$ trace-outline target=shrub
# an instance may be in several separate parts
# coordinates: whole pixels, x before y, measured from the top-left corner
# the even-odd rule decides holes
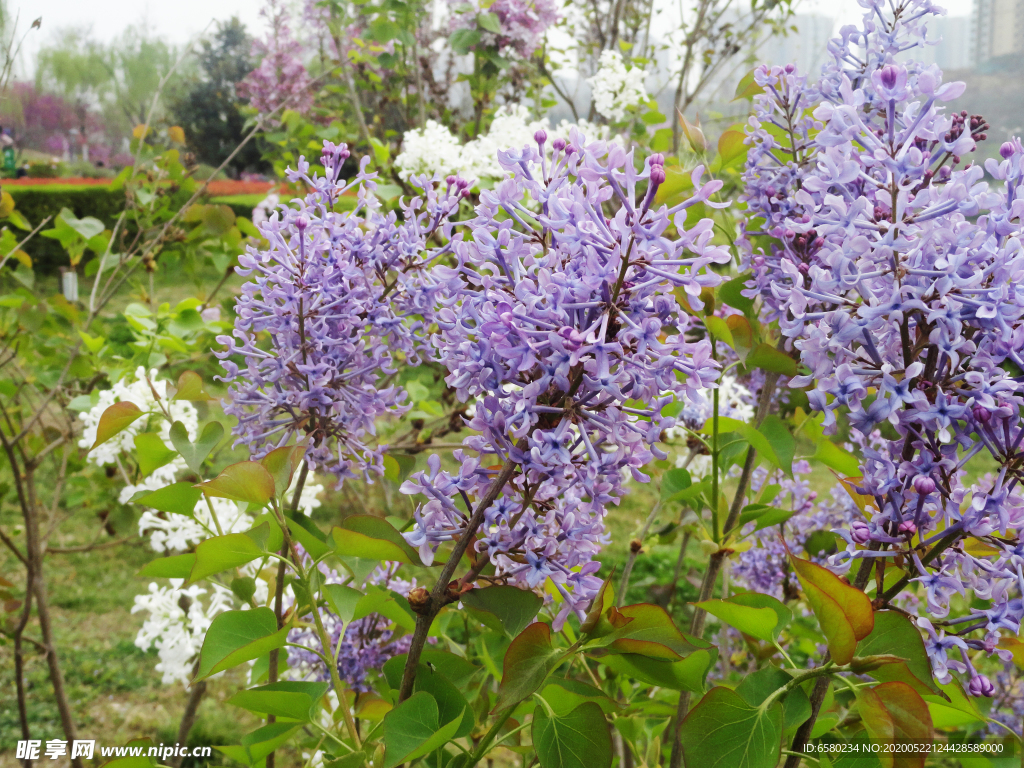
[[[45,186],[27,187],[8,185],[4,189],[13,195],[17,208],[33,226],[47,216],[56,216],[62,208],[68,208],[79,218],[90,216],[100,219],[108,228],[112,227],[124,206],[124,190],[114,190],[107,186],[82,186],[54,184]],[[55,273],[60,266],[67,266],[67,257],[58,241],[35,236],[23,249],[32,257],[36,271],[45,274]]]

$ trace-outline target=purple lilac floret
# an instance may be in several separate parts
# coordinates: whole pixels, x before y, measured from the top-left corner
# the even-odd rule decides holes
[[[746,259],[754,275],[748,295],[761,297],[763,318],[777,321],[789,350],[796,352],[808,372],[791,380],[791,387],[811,386],[808,400],[832,431],[841,413],[855,431],[866,435],[885,421],[898,437],[865,450],[857,489],[872,501],[867,518],[839,528],[847,547],[832,559],[833,569],[867,574],[880,557],[889,566],[901,565],[921,588],[928,615],[919,618],[936,676],[946,682],[952,670],[968,674],[970,694],[991,695],[992,683],[974,670],[967,653],[993,653],[1001,632],[1018,633],[1024,613],[1024,546],[1020,539],[1024,508],[1019,491],[1024,328],[1024,253],[1020,245],[1024,149],[1016,138],[1002,146],[999,160],[965,164],[988,128],[982,117],[947,112],[942,105],[964,92],[963,83],[944,83],[938,66],[896,59],[924,42],[926,20],[943,12],[926,0],[887,3],[863,0],[868,12],[861,27],[847,26],[829,45],[831,60],[815,84],[791,67],[759,67],[754,78],[766,91],[756,98],[748,129]],[[988,453],[1000,469],[971,484],[965,466],[978,453]],[[950,599],[970,591],[985,604],[950,619]],[[785,147],[779,136],[792,136],[795,147]],[[997,184],[985,182],[985,169]]]
[[[403,485],[402,491],[428,497],[415,513],[416,525],[407,537],[429,563],[439,545],[463,535],[474,500],[482,497],[501,467],[510,461],[519,471],[487,511],[475,548],[489,557],[499,578],[526,588],[539,588],[549,579],[564,599],[555,621],[559,627],[572,611],[580,616],[600,585],[595,557],[605,539],[604,509],[623,495],[625,474],[646,482],[642,468],[653,458],[666,456],[655,444],[674,421],[662,412],[671,401],[701,401],[700,390],[713,385],[718,375],[708,341],[690,338],[688,318],[672,289],[684,289],[691,307],[700,308],[700,291],[721,279],[706,266],[730,261],[728,250],[712,243],[713,224],[708,218],[686,228],[687,208],[709,200],[722,183],[701,181],[703,167],[693,171],[694,196],[672,207],[652,205],[665,173],[661,155],[652,156],[637,172],[632,155],[615,143],[591,142],[574,129],[568,142],[538,134],[536,144],[498,154],[509,177],[482,195],[464,240],[454,242],[455,264],[433,270],[445,286],[434,343],[438,358],[450,372],[446,380],[462,400],[476,403],[469,436],[454,457],[461,466],[456,474],[441,470],[437,458]]]
[[[451,3],[456,12],[452,14],[451,27],[452,32],[462,29],[480,30],[482,44],[496,47],[500,53],[513,52],[528,59],[540,45],[548,28],[554,25],[559,19],[558,6],[553,0],[495,0],[491,4],[475,3],[468,4],[460,0]],[[484,28],[477,20],[480,13],[489,13],[496,17],[498,31]]]
[[[253,40],[253,55],[261,61],[238,85],[239,96],[246,97],[261,115],[268,115],[283,107],[301,113],[308,111],[313,104],[312,80],[302,60],[302,45],[293,35],[290,23],[290,12],[277,0],[268,0],[267,5],[259,12],[269,26],[266,41]]]
[[[237,301],[234,335],[217,337],[228,348],[219,354],[230,387],[225,412],[238,418],[234,433],[256,458],[295,439],[305,443],[309,466],[334,474],[340,482],[360,472],[369,479],[371,471],[382,475],[384,446],[373,444],[378,417],[399,415],[408,410],[405,391],[393,382],[398,359],[417,365],[440,285],[432,280],[428,266],[451,249],[449,215],[456,210],[467,185],[460,178],[438,185],[427,179],[414,179],[423,195],[403,202],[401,222],[394,213],[383,213],[375,193],[377,174],[367,172],[368,157],[363,159],[358,175],[347,184],[339,177],[349,149],[325,141],[322,160],[326,175],[312,175],[304,158],[287,174],[290,181],[303,181],[312,192],[272,215],[259,229],[268,244],[263,250],[251,245],[239,260],[238,273],[249,278]],[[350,212],[334,210],[342,194],[355,193],[356,205]],[[428,239],[443,245],[430,248]]]

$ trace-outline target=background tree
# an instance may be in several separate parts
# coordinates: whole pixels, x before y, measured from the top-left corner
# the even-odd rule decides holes
[[[173,102],[170,109],[174,122],[184,128],[188,147],[202,163],[219,166],[242,140],[245,117],[239,110],[241,99],[236,85],[254,68],[251,56],[252,41],[243,24],[236,17],[224,22],[220,22],[212,38],[203,41],[198,57],[199,72],[183,89],[182,96]],[[228,167],[234,174],[247,170],[262,170],[265,165],[256,146],[249,144],[232,161]]]

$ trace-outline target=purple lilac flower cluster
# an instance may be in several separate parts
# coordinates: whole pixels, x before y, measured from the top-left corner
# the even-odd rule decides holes
[[[720,282],[708,265],[730,261],[729,251],[712,243],[712,221],[705,219],[686,229],[687,208],[708,200],[722,183],[701,181],[702,167],[693,172],[694,197],[671,208],[652,205],[657,189],[666,177],[662,156],[654,154],[637,172],[632,154],[616,143],[591,142],[574,129],[568,142],[537,132],[535,145],[498,153],[508,178],[483,194],[465,239],[454,242],[455,266],[436,266],[434,272],[446,286],[434,341],[439,359],[451,372],[446,380],[463,401],[476,401],[470,426],[475,432],[454,457],[462,466],[455,475],[441,469],[437,458],[403,485],[403,492],[424,494],[428,500],[415,512],[416,526],[406,537],[429,563],[440,544],[464,535],[475,499],[483,498],[503,465],[514,465],[517,473],[486,512],[474,546],[496,566],[496,577],[533,589],[550,579],[563,598],[556,627],[573,611],[580,615],[600,585],[595,557],[603,541],[605,507],[621,498],[625,473],[645,482],[642,466],[665,454],[654,445],[675,421],[661,412],[672,401],[700,400],[700,390],[713,385],[718,373],[707,341],[690,338],[688,315],[682,312],[673,289],[683,288],[692,307],[700,307],[700,289]]]
[[[374,193],[376,174],[366,172],[368,157],[363,160],[359,174],[347,185],[339,176],[349,152],[346,146],[324,142],[324,176],[309,176],[309,164],[302,158],[288,180],[305,182],[312,191],[294,207],[284,207],[259,228],[268,245],[263,251],[251,245],[240,260],[239,274],[251,277],[238,299],[234,337],[217,337],[228,349],[219,353],[230,388],[224,411],[239,418],[233,431],[257,458],[297,437],[307,444],[306,458],[312,467],[335,474],[341,482],[357,470],[383,472],[383,447],[370,444],[378,417],[406,412],[405,391],[392,381],[397,358],[415,366],[441,285],[432,283],[428,267],[433,260],[450,251],[448,216],[456,209],[467,185],[460,180],[438,188],[424,178],[412,182],[422,184],[423,196],[404,202],[401,222],[393,212],[384,214]],[[356,187],[357,203],[352,211],[335,211],[340,195]],[[235,354],[245,358],[241,368],[231,359]],[[429,239],[445,243],[431,249]]]
[[[832,59],[815,85],[790,66],[757,69],[756,82],[764,87],[748,129],[750,149],[747,172],[748,242],[770,240],[769,252],[751,250],[747,257],[755,277],[752,291],[810,373],[792,379],[791,387],[808,387],[811,406],[825,415],[825,427],[834,429],[839,412],[863,435],[885,421],[898,437],[864,453],[859,491],[874,500],[869,519],[840,529],[848,547],[832,560],[837,571],[858,563],[858,581],[863,581],[877,561],[906,570],[906,578],[884,594],[890,600],[911,580],[922,585],[930,618],[919,618],[936,676],[947,682],[950,669],[969,673],[972,694],[991,692],[991,682],[974,671],[967,651],[992,653],[1002,630],[1018,633],[1024,613],[1024,547],[1019,536],[1024,510],[1017,488],[1024,426],[1020,422],[1024,360],[1024,251],[1021,247],[1021,212],[1024,207],[1024,149],[1016,139],[1001,146],[1001,161],[963,165],[988,127],[979,116],[946,113],[940,105],[963,93],[963,83],[943,83],[939,67],[896,59],[923,42],[925,20],[942,12],[926,0],[861,0],[868,11],[861,27],[845,27],[829,47]],[[990,479],[968,485],[966,463],[984,451],[1001,467]],[[949,619],[950,597],[969,590],[989,605]],[[999,184],[993,189],[985,180],[985,169]]]
[[[267,0],[267,5],[259,12],[270,27],[265,41],[255,40],[253,44],[253,55],[260,60],[259,65],[238,84],[239,95],[248,99],[260,114],[270,114],[283,105],[296,112],[303,113],[311,108],[313,99],[312,81],[302,59],[302,45],[293,35],[290,25],[290,15],[286,7],[278,0]]]
[[[529,58],[540,45],[547,30],[557,22],[559,17],[557,4],[551,0],[496,0],[488,5],[474,3],[468,4],[463,0],[452,1],[455,12],[452,16],[451,27],[452,32],[462,29],[481,29],[477,17],[479,13],[491,13],[497,18],[498,31],[482,30],[481,44],[496,47],[500,53],[513,52],[524,58]]]
[[[408,652],[412,635],[405,634],[395,638],[390,620],[375,612],[345,625],[338,616],[328,610],[321,609],[321,619],[330,638],[332,649],[336,649],[339,677],[358,693],[371,691],[368,673],[372,670],[378,675],[386,661],[395,656]],[[289,676],[296,680],[330,682],[330,673],[317,652],[321,650],[319,637],[313,628],[295,628],[288,635],[288,655]],[[409,582],[395,577],[399,563],[387,563],[377,567],[366,580],[368,584],[378,586],[405,597],[416,585],[415,579]],[[337,583],[341,581],[333,572],[325,571],[325,583]],[[296,644],[310,649],[297,648]]]

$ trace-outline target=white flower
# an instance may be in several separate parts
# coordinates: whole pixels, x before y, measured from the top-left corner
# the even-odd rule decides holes
[[[155,646],[159,659],[155,669],[162,674],[162,682],[167,685],[176,681],[187,684],[191,677],[194,658],[201,648],[206,632],[216,615],[233,607],[232,593],[228,589],[216,584],[211,584],[212,592],[204,603],[200,596],[208,595],[207,590],[197,585],[182,589],[183,579],[170,579],[171,587],[161,587],[154,583],[149,584],[148,593],[136,596],[132,613],[146,610],[149,614],[135,640],[135,645],[144,651]]]
[[[136,371],[134,380],[124,378],[115,383],[111,389],[100,392],[97,405],[79,415],[84,427],[79,446],[89,450],[96,439],[98,425],[104,411],[116,402],[130,401],[147,415],[138,419],[117,435],[88,453],[87,461],[100,466],[115,463],[120,453],[134,450],[134,437],[159,422],[158,433],[170,450],[174,448],[168,437],[172,421],[182,421],[190,437],[194,441],[198,424],[198,416],[195,408],[189,401],[169,401],[167,394],[167,381],[158,379],[156,369],[149,372],[148,381],[145,368],[140,366]],[[154,392],[170,415],[171,422],[164,417]]]
[[[459,174],[464,168],[461,145],[458,139],[444,126],[430,119],[423,129],[413,129],[406,132],[403,138],[403,151],[395,158],[395,165],[399,170],[400,178],[407,179],[413,175],[438,175],[442,177],[452,174]]]
[[[395,164],[402,179],[423,174],[440,176],[457,175],[469,180],[504,178],[506,174],[498,162],[497,152],[536,144],[534,136],[539,129],[548,133],[548,142],[557,137],[568,139],[571,129],[578,128],[586,137],[588,141],[609,139],[610,131],[606,126],[598,126],[581,119],[577,125],[563,119],[555,129],[551,129],[547,118],[531,121],[529,110],[521,105],[503,105],[497,109],[488,132],[464,145],[446,127],[433,121],[427,121],[425,128],[408,130],[403,139],[403,151],[396,157]],[[622,144],[621,138],[616,136],[615,141]]]
[[[280,196],[276,193],[271,191],[252,211],[251,221],[254,225],[258,226],[268,221],[271,214],[280,206]]]
[[[601,56],[597,73],[587,81],[592,87],[592,97],[595,110],[607,119],[616,122],[623,121],[628,110],[648,99],[644,83],[645,75],[643,70],[635,67],[627,68],[620,53],[616,51],[604,51]]]
[[[194,518],[172,513],[157,513],[147,508],[139,518],[139,535],[149,535],[152,549],[159,552],[184,551],[217,534],[217,528],[205,499],[201,497],[194,509]],[[209,502],[224,534],[248,531],[253,525],[254,517],[243,510],[244,506],[228,499],[210,497]],[[322,504],[318,497],[324,490],[324,485],[314,482],[311,473],[299,497],[298,510],[308,516]],[[139,485],[126,487],[121,494],[121,503],[126,503],[139,490],[155,490],[175,482],[175,477],[166,478],[159,486],[154,479],[156,472]],[[291,499],[290,493],[297,486],[298,476],[296,472],[286,498]]]

